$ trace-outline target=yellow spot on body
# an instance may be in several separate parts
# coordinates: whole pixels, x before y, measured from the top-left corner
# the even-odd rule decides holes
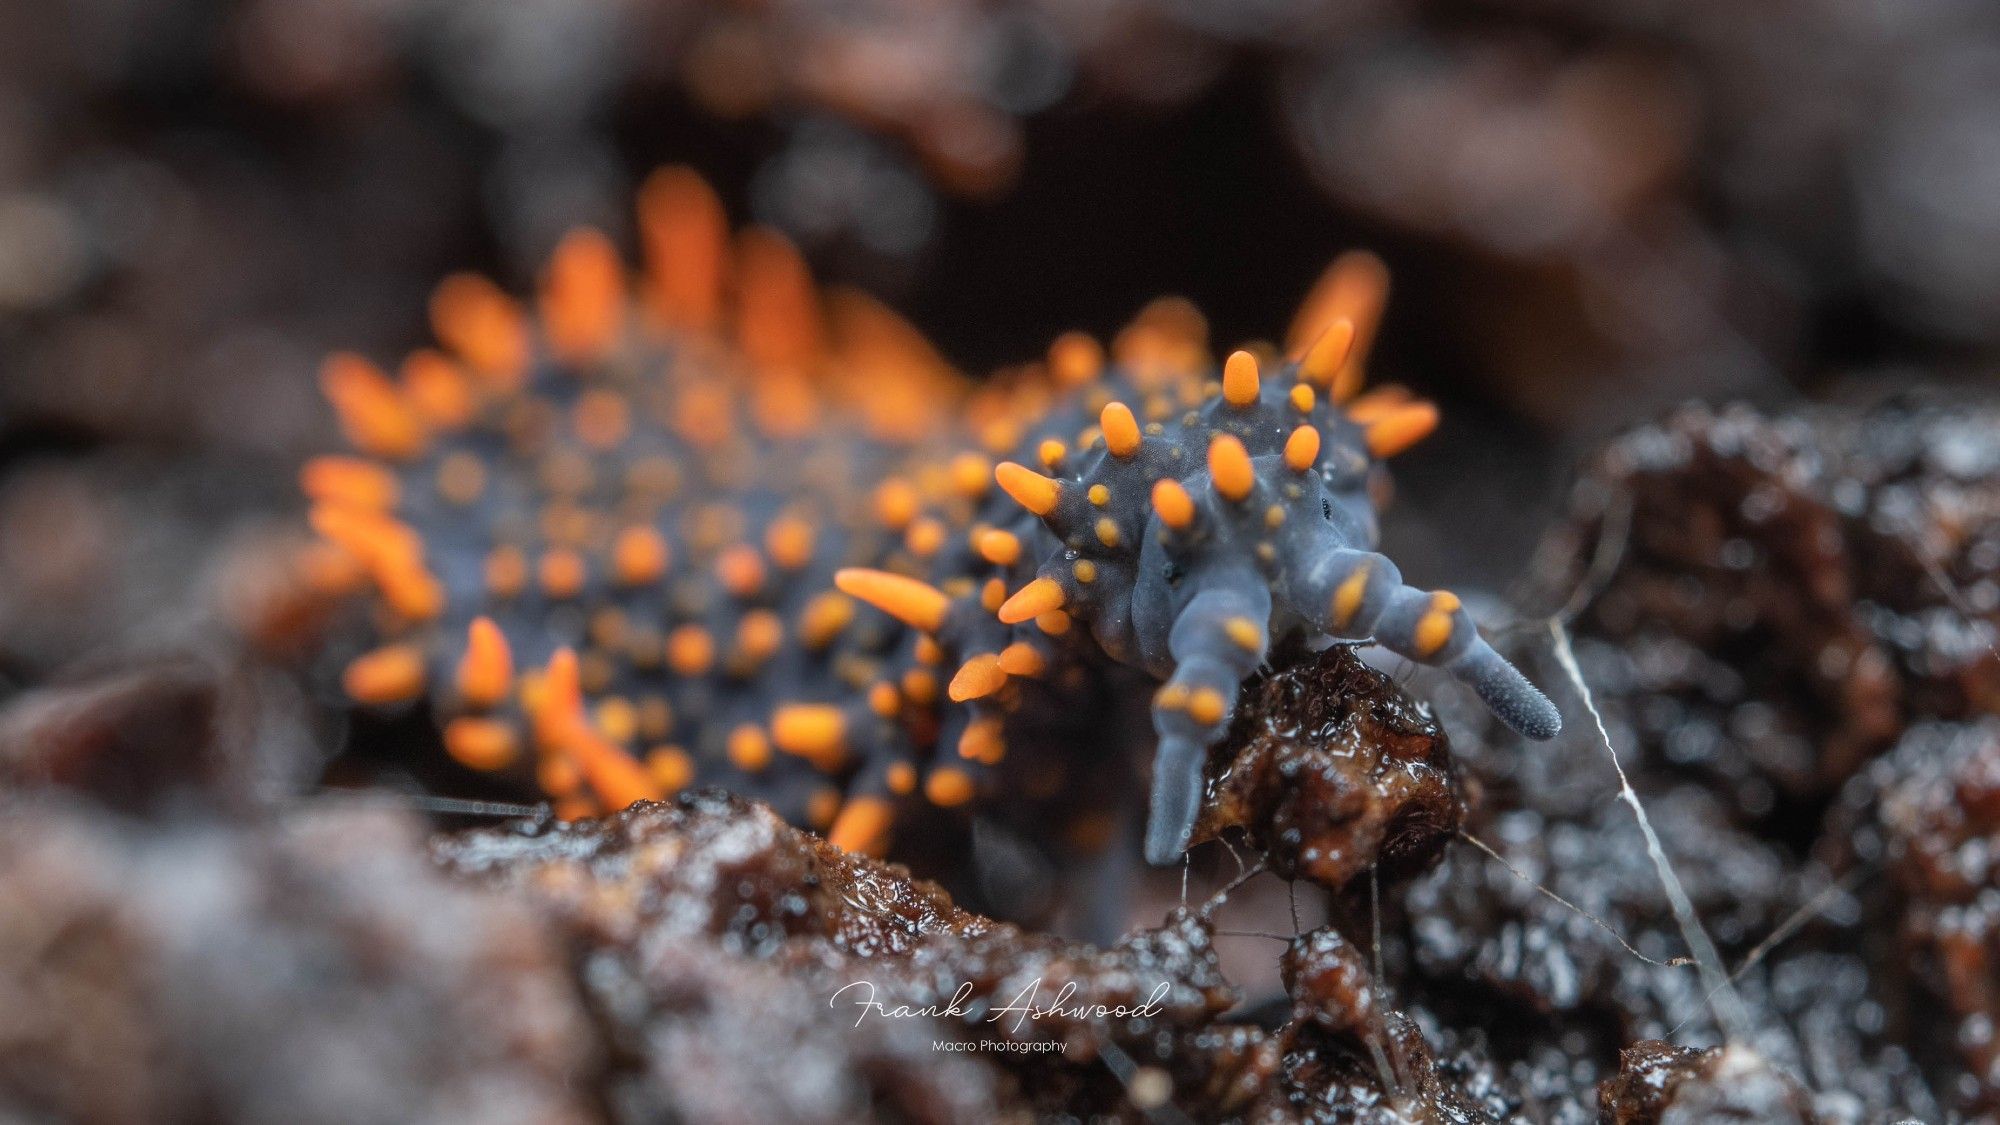
[[[1034,616],[1034,621],[1038,628],[1049,636],[1061,636],[1067,634],[1072,626],[1072,621],[1069,615],[1061,610],[1054,610]]]
[[[1333,603],[1333,623],[1336,628],[1344,628],[1351,624],[1362,606],[1367,591],[1373,564],[1364,560],[1336,587]]]
[[[923,517],[911,523],[905,536],[905,547],[918,558],[928,558],[936,554],[942,547],[948,535],[946,527],[939,521]]]
[[[927,705],[935,700],[937,691],[936,677],[929,671],[922,669],[909,669],[902,678],[901,685],[904,696],[913,704],[920,706]]]
[[[652,695],[641,699],[638,707],[640,735],[651,740],[663,740],[672,729],[673,713],[670,703],[662,696]]]
[[[1006,566],[1011,565],[1019,559],[1021,551],[1020,539],[1012,533],[998,530],[988,530],[978,536],[977,549],[986,561],[995,565]]]
[[[870,688],[868,699],[870,710],[878,716],[886,719],[895,717],[901,710],[901,695],[894,684],[885,681],[877,683]]]
[[[1120,533],[1116,522],[1108,517],[1104,517],[1097,520],[1094,526],[1095,533],[1099,541],[1108,548],[1116,548],[1120,541]]]
[[[628,743],[637,736],[637,710],[627,699],[611,697],[600,702],[594,712],[594,720],[599,730],[606,738],[618,743]]]
[[[913,647],[913,656],[918,662],[928,665],[936,665],[944,659],[944,651],[934,638],[927,636],[919,636]]]
[[[738,598],[748,598],[756,595],[765,583],[766,571],[762,557],[756,549],[746,544],[737,544],[723,551],[716,560],[716,574],[725,589]]]
[[[1006,585],[1000,578],[992,578],[985,583],[981,591],[981,606],[988,612],[997,612],[1001,605],[1005,603],[1007,596]]]
[[[888,830],[893,820],[893,809],[889,802],[879,796],[856,796],[841,808],[828,834],[828,842],[846,851],[870,855],[879,855],[886,850]]]
[[[676,673],[683,676],[699,676],[707,673],[713,665],[715,651],[712,635],[702,626],[689,624],[678,627],[668,636],[666,654],[669,667]]]
[[[679,468],[670,457],[655,454],[643,456],[633,461],[625,474],[626,488],[641,497],[660,500],[671,498],[678,490],[680,479]]]
[[[565,497],[575,497],[591,489],[596,479],[590,459],[580,452],[570,449],[560,449],[550,453],[541,460],[537,467],[539,479],[548,493]]]
[[[481,771],[493,771],[511,766],[519,755],[519,738],[512,726],[503,720],[467,716],[454,719],[446,725],[443,736],[446,751],[454,760],[469,768]]]
[[[1274,530],[1282,526],[1288,516],[1282,506],[1274,504],[1266,508],[1264,521],[1268,529]]]
[[[1097,579],[1098,571],[1096,563],[1088,559],[1080,559],[1072,566],[1072,574],[1079,583],[1087,585],[1092,583]]]
[[[465,375],[453,361],[433,349],[419,349],[406,356],[401,368],[402,381],[409,402],[426,423],[439,429],[456,429],[470,421],[476,408],[473,390]]]
[[[782,569],[795,570],[803,567],[811,561],[816,539],[815,529],[810,522],[795,516],[781,516],[771,522],[765,533],[765,547],[772,560]]]
[[[1308,413],[1313,409],[1316,402],[1316,395],[1312,386],[1306,383],[1299,383],[1294,385],[1289,394],[1289,400],[1294,409],[1301,413]]]
[[[919,510],[921,499],[914,485],[900,478],[890,478],[877,487],[873,499],[876,518],[886,527],[892,530],[901,530],[915,518]]]
[[[1452,638],[1455,625],[1455,615],[1462,603],[1456,595],[1443,591],[1432,593],[1429,607],[1419,620],[1414,632],[1414,646],[1419,657],[1426,658],[1441,650]]]
[[[1195,512],[1193,501],[1183,486],[1171,478],[1163,478],[1155,483],[1152,493],[1152,503],[1163,524],[1174,530],[1184,530],[1193,523]]]
[[[816,651],[826,648],[851,621],[854,615],[854,603],[848,598],[838,593],[826,592],[815,596],[806,606],[801,615],[799,629],[800,640],[808,650]]]
[[[585,561],[579,553],[568,548],[558,548],[546,552],[538,563],[538,580],[544,593],[551,598],[566,599],[575,597],[582,592],[587,576]]]
[[[1231,641],[1247,651],[1258,652],[1263,646],[1263,638],[1262,631],[1255,622],[1247,618],[1235,617],[1227,620],[1224,625],[1225,632]]]
[[[1092,485],[1088,491],[1087,496],[1091,504],[1097,507],[1105,507],[1111,499],[1111,493],[1107,486],[1101,483]]]
[[[959,739],[958,752],[961,758],[989,765],[997,765],[1005,758],[1006,746],[1004,741],[1002,721],[996,717],[985,717],[969,723]]]
[[[992,463],[983,455],[971,452],[963,452],[952,459],[950,466],[952,488],[967,499],[977,499],[985,495],[990,486]]]
[[[626,440],[630,431],[630,407],[623,396],[610,390],[594,388],[580,396],[573,410],[572,424],[578,438],[587,447],[602,452],[614,449]]]
[[[1054,472],[1058,470],[1067,454],[1067,447],[1058,439],[1045,439],[1039,445],[1037,451],[1038,458],[1049,472]]]
[[[731,762],[744,771],[754,773],[760,772],[768,766],[771,752],[769,740],[761,729],[752,724],[744,724],[734,729],[727,739],[726,752]]]
[[[542,758],[536,769],[536,779],[538,787],[553,797],[562,798],[576,794],[582,782],[581,774],[574,762],[568,758],[550,755]]]
[[[661,746],[655,748],[647,755],[646,764],[648,771],[664,793],[671,794],[683,789],[693,781],[695,776],[695,766],[688,754],[677,746]]]
[[[824,786],[816,789],[808,799],[806,810],[806,819],[810,827],[823,830],[834,822],[836,816],[841,810],[841,797],[837,790]]]
[[[1188,708],[1189,717],[1199,724],[1210,726],[1220,722],[1226,709],[1226,701],[1221,693],[1212,687],[1196,688],[1189,697]]]
[[[378,512],[387,512],[396,506],[399,490],[395,475],[380,464],[363,458],[340,456],[321,456],[310,459],[301,470],[300,479],[302,489],[311,500],[318,504],[355,507]]]
[[[1186,685],[1178,682],[1169,682],[1155,694],[1154,706],[1162,710],[1175,711],[1185,710],[1188,704],[1190,692]]]
[[[955,807],[965,804],[974,796],[975,788],[971,777],[962,770],[946,768],[934,771],[926,781],[925,794],[932,803],[941,807]]]
[[[1104,353],[1102,347],[1095,339],[1081,332],[1070,332],[1058,337],[1052,344],[1049,351],[1049,368],[1058,384],[1065,387],[1074,387],[1094,380],[1104,366]]]
[[[899,761],[890,765],[885,773],[885,780],[891,792],[898,795],[906,795],[914,791],[916,783],[916,770],[910,763]]]
[[[590,615],[588,626],[588,635],[592,644],[603,649],[617,649],[623,646],[629,622],[623,611],[614,605],[607,605]]]
[[[840,769],[846,758],[846,721],[840,707],[830,704],[788,704],[777,708],[770,719],[771,741],[779,749],[807,760],[825,773]]]
[[[708,382],[697,382],[681,392],[674,402],[674,431],[696,447],[711,451],[736,433],[736,400],[728,387]]]
[[[1034,646],[1026,642],[1015,642],[1003,649],[998,656],[999,667],[1010,676],[1039,677],[1046,669],[1046,660]]]
[[[665,573],[670,561],[670,550],[664,537],[656,528],[640,526],[623,529],[614,540],[612,553],[613,573],[619,583],[626,586],[644,586],[658,581]]]
[[[738,623],[735,658],[748,670],[753,670],[776,654],[783,643],[784,627],[776,613],[768,609],[758,608],[745,613]]]
[[[415,699],[425,691],[427,676],[422,650],[414,645],[397,644],[376,649],[353,660],[345,669],[342,679],[343,686],[349,696],[357,702],[370,705],[386,705]]]
[[[485,561],[485,582],[490,593],[496,597],[505,599],[515,597],[525,588],[527,577],[527,564],[523,554],[517,547],[503,546],[492,551]]]

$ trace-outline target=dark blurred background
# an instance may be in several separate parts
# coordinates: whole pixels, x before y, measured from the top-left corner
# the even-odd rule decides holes
[[[1518,575],[1578,456],[1604,435],[1689,396],[1774,402],[1864,385],[1986,378],[2000,332],[2000,7],[1976,0],[1694,0],[1345,0],[771,0],[705,4],[672,0],[74,0],[0,5],[0,687],[14,688],[142,651],[208,643],[216,604],[257,595],[256,546],[293,533],[292,469],[332,437],[311,376],[336,346],[387,359],[420,342],[426,293],[449,270],[479,267],[518,291],[564,228],[595,222],[629,243],[629,198],[644,173],[664,161],[692,164],[715,180],[736,219],[774,223],[799,240],[822,278],[862,284],[902,310],[968,371],[1030,357],[1069,327],[1108,334],[1151,296],[1179,292],[1207,311],[1217,347],[1280,332],[1317,271],[1341,248],[1367,245],[1389,260],[1396,288],[1375,369],[1445,403],[1446,425],[1400,465],[1389,547],[1415,581],[1504,586]]]

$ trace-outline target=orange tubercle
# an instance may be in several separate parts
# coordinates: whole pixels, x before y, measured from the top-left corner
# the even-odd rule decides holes
[[[848,801],[841,809],[828,835],[829,842],[846,851],[878,856],[886,850],[888,830],[894,818],[894,807],[885,797],[859,796]]]
[[[442,429],[457,429],[472,420],[477,405],[473,389],[465,373],[450,359],[435,350],[419,349],[406,356],[401,368],[401,377],[409,403],[428,425]]]
[[[824,326],[818,295],[805,262],[791,242],[778,232],[767,228],[751,228],[737,241],[738,297],[736,332],[739,349],[759,369],[787,369],[801,373],[816,370],[824,350]]]
[[[1245,408],[1256,404],[1261,396],[1261,382],[1256,358],[1249,351],[1239,350],[1228,355],[1223,368],[1223,397],[1232,407]]]
[[[1151,497],[1153,505],[1163,524],[1174,530],[1183,530],[1192,524],[1195,517],[1195,507],[1192,499],[1183,486],[1171,478],[1163,478],[1155,483]]]
[[[376,365],[352,353],[337,353],[327,358],[321,369],[321,389],[338,416],[345,436],[356,448],[373,455],[400,460],[422,453],[428,441],[427,427],[396,386]]]
[[[1015,501],[1037,516],[1047,516],[1054,512],[1061,497],[1062,487],[1060,483],[1014,462],[1003,462],[995,468],[995,476],[998,483]]]
[[[1302,425],[1294,430],[1287,440],[1283,453],[1286,466],[1296,472],[1304,473],[1310,470],[1317,462],[1321,446],[1321,437],[1317,429],[1310,425]]]
[[[766,570],[762,557],[756,549],[746,544],[737,544],[725,550],[716,561],[716,573],[724,588],[736,597],[748,598],[757,594],[765,582]]]
[[[301,490],[315,503],[359,508],[371,511],[386,512],[396,507],[400,488],[394,474],[375,462],[362,458],[328,455],[311,458],[302,468],[300,478]]]
[[[624,269],[616,249],[601,231],[579,227],[567,233],[554,249],[542,280],[540,307],[545,338],[558,360],[575,366],[592,366],[602,361],[617,343],[625,323],[627,300]]]
[[[612,571],[617,582],[625,586],[643,586],[658,582],[664,575],[671,561],[671,552],[665,537],[654,527],[638,526],[623,529],[614,541],[612,552]]]
[[[773,713],[770,725],[772,743],[780,750],[806,759],[823,771],[833,772],[846,763],[846,719],[840,707],[830,704],[789,704],[778,707]]]
[[[1004,624],[1017,624],[1062,608],[1067,599],[1063,587],[1051,578],[1036,578],[1008,599],[997,612],[998,619]]]
[[[710,331],[719,326],[730,255],[727,219],[718,196],[700,175],[685,167],[667,167],[654,172],[643,185],[638,198],[639,231],[650,282],[649,295],[652,309],[661,322],[673,328]]]
[[[473,375],[495,390],[510,390],[518,386],[527,373],[530,359],[530,340],[525,316],[517,303],[489,280],[476,274],[456,274],[445,279],[434,292],[430,304],[430,316],[435,337],[465,362]]]
[[[460,697],[468,705],[478,708],[491,708],[504,701],[513,685],[513,663],[511,650],[503,633],[489,617],[479,616],[469,625],[467,649],[457,669],[457,686]]]
[[[1248,453],[1239,439],[1232,435],[1222,434],[1213,439],[1207,452],[1212,481],[1217,492],[1227,500],[1240,502],[1249,496],[1255,485],[1254,469]]]
[[[1365,432],[1365,439],[1371,455],[1379,459],[1397,455],[1422,440],[1434,431],[1440,419],[1436,406],[1427,402],[1409,404],[1383,416],[1368,426]]]
[[[1100,424],[1109,450],[1115,458],[1130,458],[1138,451],[1142,440],[1140,428],[1130,408],[1121,402],[1113,402],[1106,405],[1100,413]]]
[[[514,763],[519,753],[519,738],[511,725],[501,720],[469,716],[454,719],[445,726],[443,741],[448,754],[462,765],[478,771],[489,772],[506,768]]]
[[[938,589],[918,580],[884,571],[863,568],[845,568],[834,575],[836,587],[846,594],[872,605],[914,628],[934,633],[942,626],[950,607],[950,598]]]
[[[925,783],[925,795],[935,805],[948,808],[960,806],[970,801],[975,794],[975,787],[971,777],[962,770],[947,767],[933,771]]]
[[[413,700],[424,692],[428,680],[422,650],[413,645],[398,644],[376,649],[353,660],[343,672],[342,684],[349,697],[364,705],[381,706]]]
[[[1001,668],[997,654],[987,653],[972,656],[961,666],[947,687],[947,696],[956,703],[991,695],[1003,688],[1008,680],[1008,673]]]
[[[1009,675],[1029,678],[1038,677],[1046,670],[1047,660],[1033,645],[1026,642],[1015,642],[1003,649],[998,656],[1000,669]]]

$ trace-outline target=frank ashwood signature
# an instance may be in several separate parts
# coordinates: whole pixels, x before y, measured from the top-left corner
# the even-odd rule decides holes
[[[997,1023],[1011,1016],[1014,1021],[1004,1030],[1015,1033],[1028,1021],[1047,1018],[1094,1019],[1149,1018],[1163,1013],[1162,1002],[1172,987],[1168,981],[1159,983],[1142,1003],[1134,1005],[1070,1004],[1078,988],[1074,982],[1065,982],[1045,1007],[1038,1002],[1045,983],[1038,976],[1022,987],[1006,1004],[986,1008],[985,1023]],[[877,999],[878,989],[872,981],[861,980],[844,985],[829,998],[829,1007],[837,1007],[844,1001],[857,1007],[856,1028],[872,1015],[893,1019],[920,1018],[967,1018],[974,985],[963,982],[944,1002],[918,1006],[885,1004]]]

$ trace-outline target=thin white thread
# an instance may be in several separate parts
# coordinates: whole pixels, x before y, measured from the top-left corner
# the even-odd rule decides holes
[[[1667,857],[1657,835],[1613,748],[1606,725],[1571,649],[1568,634],[1561,621],[1552,619],[1549,626],[1554,642],[1554,655],[1579,693],[1594,723],[1602,746],[1618,777],[1621,798],[1633,811],[1647,845],[1647,849],[1686,945],[1693,956],[1707,992],[1706,998],[1726,1041],[1742,1041],[1750,1023],[1747,1010],[1722,966],[1720,955],[1705,931],[1682,884]]]

